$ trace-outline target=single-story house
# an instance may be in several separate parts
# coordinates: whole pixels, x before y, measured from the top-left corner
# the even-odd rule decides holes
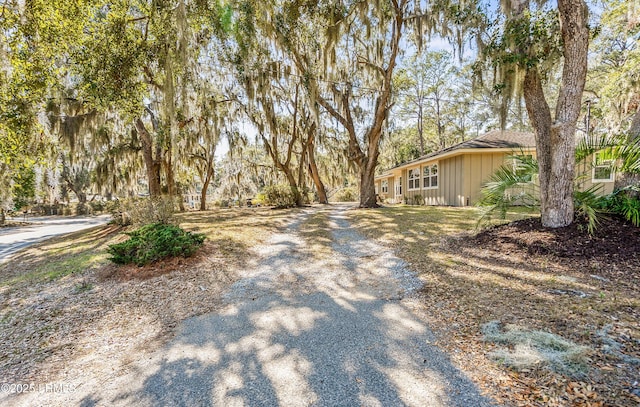
[[[384,202],[434,205],[463,206],[474,205],[481,197],[481,187],[497,169],[508,161],[510,156],[519,155],[527,155],[536,156],[534,133],[505,130],[494,130],[478,137],[423,156],[385,171],[375,178],[376,193]],[[611,169],[611,163],[604,162],[594,165],[584,163],[576,169],[576,173],[592,174],[581,181],[583,189],[595,184],[602,184],[602,193],[609,193],[613,191],[614,173]]]

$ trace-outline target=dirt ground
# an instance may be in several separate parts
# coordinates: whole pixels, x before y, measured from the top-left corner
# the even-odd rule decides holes
[[[626,223],[615,219],[602,225],[595,236],[589,236],[580,223],[552,231],[542,227],[539,218],[515,221],[511,224],[493,227],[476,235],[453,238],[444,245],[443,250],[454,261],[456,273],[423,288],[423,299],[430,305],[455,311],[444,312],[437,322],[445,339],[451,335],[456,339],[449,347],[452,352],[463,352],[466,359],[464,363],[487,388],[492,395],[510,405],[635,406],[640,404],[639,368],[640,364],[640,310],[638,277],[640,273],[640,230]],[[500,368],[497,375],[487,375],[492,370],[501,367],[486,359],[496,345],[484,342],[481,333],[483,324],[494,320],[551,333],[589,348],[589,369],[581,375],[560,374],[542,365],[520,369]],[[447,326],[447,319],[455,322]]]
[[[640,406],[640,288],[638,281],[640,270],[640,229],[616,219],[602,222],[595,236],[589,236],[584,225],[578,224],[552,231],[542,228],[539,217],[522,211],[509,214],[512,223],[495,226],[479,232],[475,229],[478,215],[474,208],[443,208],[394,206],[373,210],[352,210],[355,225],[368,236],[395,248],[395,252],[411,265],[425,283],[420,295],[425,306],[432,311],[429,322],[439,338],[438,342],[486,393],[498,401],[511,406]],[[586,349],[587,367],[578,374],[558,373],[543,363],[519,369],[510,367],[490,355],[505,346],[485,340],[482,329],[492,321],[557,336]]]
[[[515,222],[478,232],[474,231],[477,215],[472,208],[399,207],[347,211],[351,222],[362,234],[392,248],[424,282],[418,298],[430,311],[428,323],[438,337],[437,345],[489,396],[508,406],[640,406],[640,283],[640,229],[616,219],[603,222],[595,236],[589,236],[580,224],[552,231],[542,228],[538,218],[520,214],[514,215]],[[282,228],[295,212],[260,209],[187,214],[180,221],[186,229],[206,233],[209,238],[204,248],[193,258],[173,260],[147,268],[110,266],[103,252],[107,245],[125,238],[114,227],[58,238],[23,252],[13,263],[0,266],[0,381],[45,381],[67,376],[132,349],[141,353],[153,343],[161,345],[183,319],[218,309],[220,294],[237,279],[237,270],[246,266],[248,249]],[[485,340],[482,327],[493,321],[557,335],[588,350],[588,367],[577,375],[558,372],[543,364],[516,369],[489,356],[502,345]],[[309,224],[303,233],[312,233],[315,227]]]

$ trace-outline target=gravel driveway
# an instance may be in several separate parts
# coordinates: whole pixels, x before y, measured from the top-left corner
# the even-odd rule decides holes
[[[336,205],[325,209],[309,208],[292,220],[286,229],[274,234],[266,244],[255,249],[254,259],[224,296],[225,305],[221,311],[186,320],[173,338],[160,350],[137,360],[101,383],[83,381],[81,377],[72,382],[73,392],[50,396],[51,404],[92,406],[105,405],[172,406],[478,406],[491,405],[478,391],[469,379],[451,364],[446,354],[431,344],[435,339],[423,319],[424,311],[412,294],[422,284],[391,251],[366,239],[351,228],[345,216],[346,206]],[[322,250],[313,250],[300,232],[314,211],[324,211],[330,219],[331,237]]]

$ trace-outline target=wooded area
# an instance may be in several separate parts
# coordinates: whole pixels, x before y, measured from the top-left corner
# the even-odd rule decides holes
[[[0,16],[0,201],[2,212],[77,200],[80,207],[90,202],[148,195],[178,197],[197,195],[197,208],[206,210],[209,192],[217,202],[245,202],[282,183],[288,186],[295,205],[315,200],[324,204],[339,191],[356,187],[361,208],[378,206],[373,178],[380,170],[450,146],[496,128],[536,131],[542,222],[547,227],[567,226],[574,220],[575,136],[621,136],[629,146],[640,144],[639,51],[640,10],[629,2],[616,0],[592,3],[581,0],[559,0],[556,4],[515,0],[499,4],[476,1],[347,0],[264,2],[253,0],[3,0]],[[637,184],[638,165],[627,167],[621,186]]]

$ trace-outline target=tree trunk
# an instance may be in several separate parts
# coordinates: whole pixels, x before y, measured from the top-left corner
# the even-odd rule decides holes
[[[628,132],[630,141],[633,140],[640,138],[640,108],[639,108],[634,115]]]
[[[160,177],[161,165],[156,156],[154,159],[153,152],[153,143],[152,138],[141,119],[139,117],[134,124],[141,141],[142,146],[143,158],[146,167],[147,179],[149,186],[149,193],[151,197],[155,197],[160,196],[162,192],[161,189]]]
[[[208,163],[207,165],[207,169],[205,178],[203,183],[203,187],[201,193],[200,211],[204,211],[207,209],[206,206],[207,191],[211,180],[213,178],[214,172],[214,168],[212,163]]]
[[[4,225],[6,220],[5,212],[4,208],[1,208],[0,211],[0,225]]]
[[[349,137],[349,143],[347,149],[347,158],[358,166],[360,173],[360,207],[378,207],[375,191],[375,173],[384,123],[391,108],[391,93],[393,72],[396,66],[405,19],[404,13],[405,11],[406,1],[392,2],[394,15],[394,19],[392,27],[389,46],[390,50],[386,67],[377,66],[378,70],[383,76],[379,94],[376,99],[374,116],[370,127],[365,137],[366,141],[366,154],[362,149],[356,133],[352,109],[350,98],[351,94],[351,86],[347,86],[341,90],[333,88],[334,96],[341,99],[341,103],[334,105],[317,93],[315,101],[321,106],[344,127]],[[309,72],[307,63],[301,55],[293,52],[296,65],[301,72],[305,73]]]
[[[425,146],[423,130],[423,110],[422,101],[418,106],[418,117],[417,126],[419,138],[420,146],[420,154],[421,156],[425,154]]]
[[[294,176],[290,169],[288,167],[282,166],[281,169],[284,172],[288,182],[293,195],[296,206],[300,207],[303,206],[303,202],[302,197]]]
[[[361,181],[360,194],[360,202],[359,206],[362,208],[373,208],[378,207],[377,199],[375,191],[375,165],[367,165],[361,172],[361,176],[360,183]]]
[[[527,67],[523,88],[524,98],[531,123],[535,130],[539,168],[541,215],[543,226],[554,228],[567,226],[572,223],[574,218],[573,185],[575,169],[575,128],[581,106],[582,94],[586,80],[588,41],[589,35],[587,24],[587,8],[583,0],[558,0],[558,6],[562,30],[564,63],[562,78],[562,85],[556,106],[555,121],[553,121],[549,107],[544,95],[540,76],[537,67]],[[528,1],[512,3],[517,18],[528,8]]]
[[[318,195],[318,199],[319,203],[324,204],[328,204],[328,200],[325,187],[320,177],[318,168],[315,159],[315,155],[314,136],[310,136],[309,142],[307,146],[308,148],[309,170],[316,189]]]

